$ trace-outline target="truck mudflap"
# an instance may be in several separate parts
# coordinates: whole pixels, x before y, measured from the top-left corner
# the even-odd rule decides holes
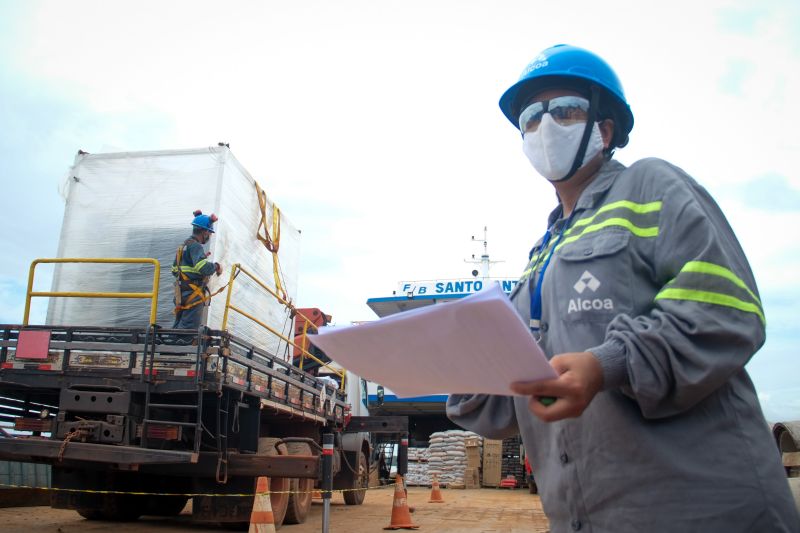
[[[197,454],[186,451],[159,450],[125,446],[114,446],[102,444],[59,441],[41,438],[0,436],[0,459],[13,461],[36,462],[83,461],[97,463],[106,463],[130,465],[190,463],[196,463],[198,459]]]

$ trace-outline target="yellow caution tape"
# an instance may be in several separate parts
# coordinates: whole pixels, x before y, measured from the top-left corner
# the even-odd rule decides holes
[[[311,491],[270,491],[259,493],[225,493],[221,494],[213,493],[162,493],[107,490],[73,489],[54,487],[38,487],[23,485],[13,485],[0,483],[0,487],[7,488],[15,488],[74,493],[109,494],[127,495],[148,496],[170,496],[193,497],[252,497],[258,494],[297,494],[295,495],[306,494],[322,493],[329,492],[321,489],[315,489]],[[330,493],[336,493],[353,492],[367,490],[379,490],[394,487],[397,483],[392,483],[387,485],[354,489],[332,489]]]

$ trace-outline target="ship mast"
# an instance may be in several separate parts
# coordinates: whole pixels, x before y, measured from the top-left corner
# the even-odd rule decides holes
[[[488,228],[484,225],[484,234],[483,239],[477,239],[474,235],[471,237],[471,241],[476,242],[482,242],[483,246],[483,253],[478,261],[472,253],[472,259],[465,259],[465,263],[480,264],[480,272],[476,269],[471,272],[474,277],[479,277],[485,282],[489,280],[489,272],[491,264],[499,263],[503,261],[490,261],[488,250]]]

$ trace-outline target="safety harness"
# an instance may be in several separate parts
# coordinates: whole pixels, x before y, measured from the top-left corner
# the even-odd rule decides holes
[[[189,246],[194,239],[189,237],[178,249],[176,255],[176,266],[174,270],[178,273],[178,278],[175,283],[175,300],[176,304],[173,312],[176,316],[180,311],[186,310],[205,303],[209,299],[223,291],[228,286],[226,285],[211,294],[206,285],[208,277],[204,277],[199,284],[192,282],[182,269],[181,261],[185,248]],[[184,299],[182,295],[185,290],[193,291]],[[191,268],[196,269],[198,265],[192,265]]]

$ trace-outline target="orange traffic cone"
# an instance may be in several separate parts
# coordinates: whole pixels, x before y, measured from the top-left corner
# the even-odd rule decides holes
[[[256,491],[250,520],[249,533],[276,533],[269,492],[269,479],[266,477],[258,477]]]
[[[392,512],[390,524],[383,529],[389,530],[404,529],[418,529],[419,525],[414,525],[411,520],[407,499],[402,476],[397,475],[394,496]]]
[[[439,483],[436,475],[434,473],[432,484],[432,489],[430,498],[429,503],[445,503],[441,493]]]

